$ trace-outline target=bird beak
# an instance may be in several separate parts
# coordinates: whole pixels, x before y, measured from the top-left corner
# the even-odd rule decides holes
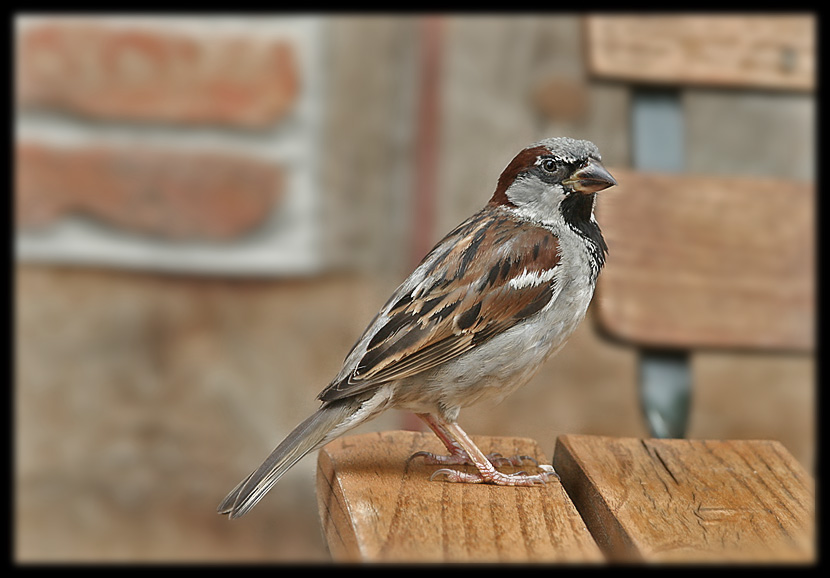
[[[618,184],[614,178],[600,162],[594,159],[589,159],[587,163],[572,173],[563,183],[579,193],[588,194],[594,193]]]

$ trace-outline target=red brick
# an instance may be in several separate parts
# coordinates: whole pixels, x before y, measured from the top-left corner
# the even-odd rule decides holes
[[[142,29],[109,28],[101,24],[54,22],[35,25],[22,31],[18,53],[17,99],[20,106],[48,108],[97,119],[139,121],[218,124],[257,127],[273,124],[287,113],[296,100],[299,89],[299,75],[292,46],[287,41],[230,37],[201,37]]]
[[[282,190],[282,173],[278,167],[270,163],[215,153],[198,153],[127,148],[60,148],[25,142],[16,146],[16,215],[18,227],[31,229],[46,226],[63,216],[72,213],[85,215],[119,228],[166,238],[226,240],[248,233],[263,223],[273,210]]]

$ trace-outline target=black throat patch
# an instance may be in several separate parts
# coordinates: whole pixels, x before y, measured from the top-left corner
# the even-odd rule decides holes
[[[595,194],[587,194],[573,193],[564,198],[561,204],[561,211],[564,221],[575,231],[589,241],[592,246],[591,253],[595,260],[597,272],[603,266],[608,248],[598,224],[591,219],[594,202]]]

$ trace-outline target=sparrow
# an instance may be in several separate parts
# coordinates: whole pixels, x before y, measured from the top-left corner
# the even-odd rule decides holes
[[[217,511],[235,519],[247,513],[295,463],[310,452],[390,408],[412,411],[427,424],[447,448],[449,456],[417,451],[415,455],[434,465],[473,465],[476,473],[443,467],[431,476],[443,475],[446,481],[519,486],[542,484],[556,475],[551,466],[538,466],[540,473],[502,473],[496,466],[521,464],[528,456],[505,458],[497,454],[485,455],[457,423],[460,409],[484,400],[498,401],[528,381],[546,359],[560,350],[586,313],[608,250],[594,215],[596,193],[617,183],[603,165],[597,147],[589,141],[561,137],[544,139],[520,151],[501,173],[492,197],[484,207],[443,237],[393,293],[345,358],[341,371],[318,396],[322,406],[293,430],[255,471],[240,482],[218,506]]]

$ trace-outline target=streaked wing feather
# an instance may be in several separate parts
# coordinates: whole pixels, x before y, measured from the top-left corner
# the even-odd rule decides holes
[[[479,212],[443,239],[423,262],[428,263],[437,251],[442,257],[434,260],[423,278],[434,280],[431,284],[404,282],[382,311],[388,318],[376,328],[372,324],[357,345],[367,340],[366,350],[347,377],[334,381],[318,396],[326,402],[362,392],[387,382],[419,374],[449,361],[540,310],[549,302],[553,293],[553,270],[558,264],[558,244],[555,235],[542,227],[514,220],[503,211],[491,208]],[[486,259],[481,257],[480,250],[486,246],[493,251]]]

